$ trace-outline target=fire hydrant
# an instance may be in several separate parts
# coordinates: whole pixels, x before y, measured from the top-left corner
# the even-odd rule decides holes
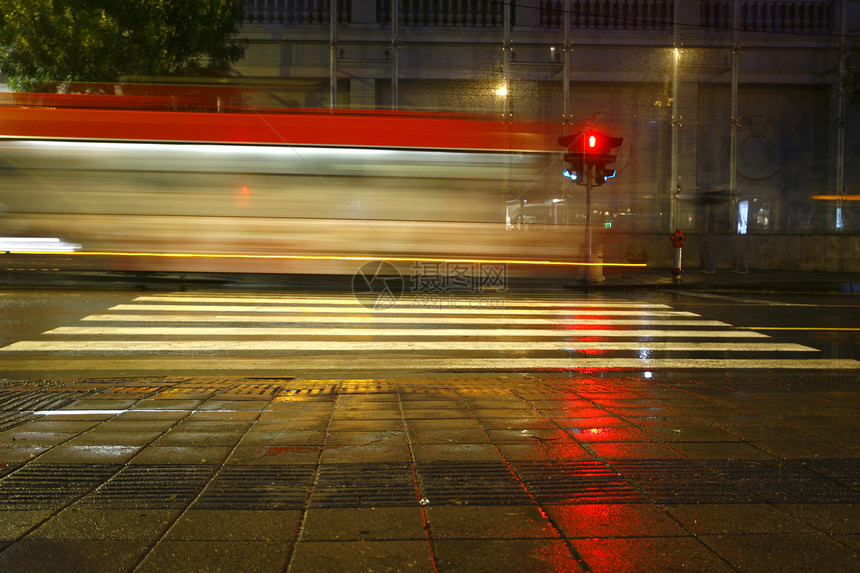
[[[678,228],[671,237],[674,249],[673,266],[672,272],[673,274],[673,282],[680,282],[682,273],[682,249],[686,241],[686,235]]]

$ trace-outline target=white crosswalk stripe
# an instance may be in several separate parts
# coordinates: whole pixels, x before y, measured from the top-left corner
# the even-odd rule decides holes
[[[542,337],[588,337],[687,338],[696,337],[719,338],[767,338],[767,335],[752,331],[655,330],[625,330],[591,329],[587,330],[505,329],[475,329],[387,328],[372,327],[356,328],[326,328],[234,327],[194,327],[180,326],[160,327],[144,326],[138,327],[112,326],[102,327],[88,326],[86,327],[60,327],[47,331],[46,334],[83,335],[111,335],[115,336],[142,335],[185,336],[189,335],[230,336],[364,336],[397,337],[410,336],[414,337],[443,336],[465,338],[490,338],[515,336]]]
[[[92,321],[105,323],[120,322],[203,323],[292,323],[299,324],[316,323],[329,324],[366,323],[370,320],[365,316],[304,315],[299,317],[291,315],[263,315],[241,314],[225,315],[195,314],[140,314],[97,314],[84,317],[82,321]],[[510,317],[492,318],[477,316],[468,316],[468,324],[524,325],[568,324],[570,322],[556,319],[535,317],[531,318]],[[576,324],[581,326],[596,325],[615,326],[619,325],[644,326],[655,324],[654,319],[644,318],[612,319],[577,318]],[[728,327],[732,325],[721,321],[698,319],[670,319],[660,319],[659,326],[694,326],[698,327],[713,326]],[[462,325],[465,321],[463,317],[439,316],[422,316],[420,322],[426,324],[453,324]],[[382,315],[371,318],[373,324],[407,324],[415,321],[401,315],[392,316]]]
[[[439,350],[518,351],[526,348],[532,350],[552,350],[589,351],[593,350],[670,351],[678,349],[678,343],[596,342],[569,342],[563,341],[541,342],[464,342],[408,341],[378,342],[321,340],[317,341],[243,341],[238,343],[232,340],[208,341],[193,340],[189,341],[114,340],[104,341],[96,340],[68,341],[23,341],[6,348],[13,350],[100,351],[225,351],[237,349],[259,351],[273,350],[282,351],[312,351],[316,350],[349,351],[406,351]],[[683,345],[687,351],[810,351],[809,347],[797,344],[692,343]]]
[[[22,340],[0,348],[3,355],[128,356],[205,356],[226,369],[249,368],[248,360],[256,357],[269,368],[274,362],[291,368],[304,363],[314,370],[486,370],[715,368],[720,369],[827,369],[860,367],[859,361],[822,359],[816,349],[799,344],[774,341],[767,335],[659,304],[647,304],[624,300],[535,300],[511,298],[486,304],[479,299],[464,302],[463,308],[448,302],[433,308],[416,299],[404,298],[385,310],[372,310],[354,298],[336,297],[234,295],[228,293],[144,295],[127,304],[116,304],[107,312],[85,316],[79,324],[48,329],[39,340]],[[231,366],[230,359],[241,357],[240,366]]]
[[[165,295],[160,296],[141,296],[136,298],[136,302],[181,302],[236,303],[234,302],[276,304],[288,302],[292,305],[339,305],[354,306],[360,302],[353,298],[317,297],[312,298],[302,297],[289,297],[223,296],[211,296]],[[570,302],[561,300],[556,302],[548,301],[519,300],[515,302],[505,301],[505,307],[536,308],[559,308],[576,309],[599,308],[638,308],[671,309],[668,305],[662,304],[630,302],[626,301],[609,301],[605,302],[583,301]],[[423,304],[421,297],[411,297],[405,300],[397,301],[393,306],[397,308],[414,308],[418,304]],[[489,301],[498,299],[472,299],[469,301],[479,305],[481,300]],[[436,299],[442,304],[442,299]]]
[[[213,304],[150,304],[143,306],[129,304],[114,305],[111,310],[129,311],[143,309],[147,311],[221,312],[244,312],[280,314],[289,313],[298,315],[310,313],[325,314],[366,314],[372,311],[389,315],[397,313],[414,314],[437,314],[442,311],[455,311],[461,314],[506,315],[542,315],[558,317],[603,316],[609,312],[616,316],[646,316],[658,318],[667,317],[695,317],[695,313],[682,311],[646,310],[628,310],[629,307],[596,309],[590,308],[563,310],[539,310],[517,307],[492,308],[467,306],[463,307],[435,307],[399,306],[383,309],[371,309],[358,304],[347,306],[315,306],[269,305],[265,306],[228,304],[219,305]]]

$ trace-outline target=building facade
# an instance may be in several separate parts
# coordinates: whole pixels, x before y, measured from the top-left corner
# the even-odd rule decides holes
[[[860,125],[857,108],[850,101],[854,35],[860,25],[860,3],[843,0],[290,0],[247,0],[242,36],[249,42],[244,60],[236,66],[240,84],[253,88],[245,103],[258,106],[425,110],[489,114],[522,121],[558,122],[564,131],[574,132],[589,124],[625,139],[617,163],[618,176],[594,192],[592,222],[606,229],[603,240],[627,245],[626,257],[663,265],[672,256],[668,234],[677,227],[701,239],[690,241],[690,251],[702,266],[860,270],[860,140],[852,128]],[[528,197],[499,196],[511,213],[510,205],[543,204],[547,209],[531,211],[527,221],[537,224],[575,223],[583,217],[582,189],[561,175],[563,152],[559,150],[558,177],[544,177]]]

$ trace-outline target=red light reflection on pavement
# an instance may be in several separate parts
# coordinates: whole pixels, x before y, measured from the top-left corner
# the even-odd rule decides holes
[[[565,417],[574,419],[593,418],[611,418],[611,413],[603,409],[595,407],[591,404],[586,405],[588,406],[580,407],[565,407],[559,412]],[[595,422],[596,423],[588,423],[588,427],[597,427],[602,425]]]
[[[627,421],[617,417],[610,416],[608,412],[603,412],[603,416],[597,417],[584,416],[580,419],[570,420],[574,424],[565,424],[573,429],[584,430],[592,428],[629,427],[632,425]]]
[[[666,537],[646,538],[586,539],[574,540],[573,544],[577,551],[594,573],[633,573],[667,571],[705,571],[710,572],[735,571],[723,562],[705,546],[693,537]]]
[[[569,548],[562,542],[549,542],[536,547],[535,556],[541,565],[541,570],[545,571],[566,572],[579,572],[584,570],[580,565],[573,560]],[[529,568],[520,568],[516,568],[521,571],[532,570]],[[518,565],[529,565],[534,566],[534,563]]]
[[[580,367],[578,368],[571,368],[566,370],[569,371],[585,374],[592,374],[608,372],[621,372],[627,370],[627,369],[615,367]]]
[[[581,313],[575,310],[569,315],[565,317],[569,322],[561,325],[561,328],[568,330],[618,330],[631,329],[627,326],[618,327],[618,325],[606,324],[602,322],[616,317],[610,315],[597,313],[600,309],[591,308],[586,311],[582,309]],[[581,322],[587,319],[587,323]]]
[[[525,547],[516,550],[510,561],[513,565],[511,570],[522,571],[583,571],[577,560],[573,556],[567,544],[559,539],[552,540],[521,540],[516,544],[521,545],[530,542],[531,548]],[[518,481],[524,492],[535,504],[541,516],[546,518],[547,514],[511,464],[514,457],[503,455],[504,462],[513,477]],[[552,459],[565,459],[564,450],[568,450],[571,454],[575,451],[581,456],[591,457],[581,446],[571,440],[556,444],[556,451],[552,453]],[[545,525],[557,538],[561,533],[551,521],[547,520]],[[498,445],[497,448],[501,454],[503,445]],[[547,444],[540,444],[541,448]]]
[[[584,374],[595,374],[616,371],[625,371],[630,369],[614,367],[577,367],[562,368],[542,368],[535,371],[540,372],[547,372],[551,373],[558,372],[572,372]]]
[[[583,537],[616,537],[644,535],[648,531],[647,527],[658,521],[653,511],[663,512],[648,503],[627,504],[592,504],[550,505],[545,508],[565,536],[574,538]],[[668,516],[664,518],[672,521]],[[680,526],[676,526],[680,531]]]
[[[570,439],[569,441],[557,443],[513,444],[500,444],[498,448],[506,458],[515,461],[554,461],[587,460],[593,459],[593,455],[586,450],[576,441]]]
[[[563,329],[568,330],[619,330],[618,326],[601,323],[611,317],[608,315],[595,313],[595,310],[601,309],[588,309],[588,324],[579,323],[576,318],[577,314],[575,310],[570,317],[570,323],[563,325]],[[611,351],[584,347],[586,348],[574,348],[576,352],[589,357],[602,356],[610,353]],[[608,340],[606,337],[586,336],[573,339],[570,342],[604,342]],[[602,369],[592,369],[588,372],[593,372],[602,371]],[[580,373],[585,370],[579,369]]]
[[[577,348],[576,352],[584,354],[588,356],[595,356],[607,354],[611,351],[606,350],[602,350],[589,348]],[[607,341],[607,337],[581,337],[576,339],[577,342],[596,342]]]
[[[559,325],[559,328],[565,330],[629,330],[633,328],[630,326],[622,326],[599,323],[595,323],[581,324],[571,323],[567,324]]]
[[[634,442],[657,441],[655,437],[638,428],[621,426],[614,426],[612,427],[597,427],[577,429],[571,431],[575,438],[584,442]]]
[[[571,539],[572,544],[592,572],[631,572],[681,570],[704,571],[727,571],[724,563],[684,529],[664,510],[648,503],[546,505],[546,511],[565,537]]]

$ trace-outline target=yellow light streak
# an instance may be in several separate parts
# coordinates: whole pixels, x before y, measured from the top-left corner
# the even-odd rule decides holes
[[[832,200],[855,201],[860,201],[860,195],[816,195],[811,197],[816,200]]]
[[[786,331],[860,331],[860,328],[848,327],[734,327],[739,329],[754,330],[763,330]]]
[[[73,252],[59,253],[64,256],[110,256],[133,257],[191,258],[226,259],[285,260],[333,261],[367,262],[371,261],[390,262],[431,262],[497,264],[514,264],[544,266],[592,266],[615,267],[633,267],[642,268],[647,267],[647,263],[622,263],[604,262],[598,263],[538,260],[510,259],[485,259],[414,257],[356,256],[321,255],[276,255],[254,254],[198,253],[170,253],[95,251],[77,251]],[[44,251],[5,251],[10,254],[35,255],[58,255],[58,252]]]

